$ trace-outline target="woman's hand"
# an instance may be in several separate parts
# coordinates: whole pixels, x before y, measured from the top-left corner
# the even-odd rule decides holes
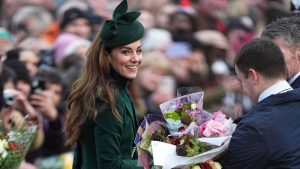
[[[47,91],[46,91],[38,90],[40,91],[36,91],[32,96],[31,94],[30,101],[31,103],[37,111],[41,113],[45,116],[51,121],[56,120],[58,113],[55,105],[53,101],[51,96],[51,92]]]
[[[37,113],[35,109],[31,104],[27,98],[25,94],[20,91],[15,90],[16,102],[14,106],[16,107],[16,109],[31,116],[37,116]]]

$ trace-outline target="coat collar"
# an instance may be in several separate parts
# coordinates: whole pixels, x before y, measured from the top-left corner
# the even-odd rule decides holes
[[[300,76],[298,76],[291,84],[292,88],[297,89],[295,88],[300,88]]]
[[[273,95],[259,102],[246,114],[239,118],[234,121],[234,123],[238,124],[239,122],[245,118],[248,118],[252,116],[259,111],[264,109],[265,107],[274,106],[278,105],[283,104],[294,101],[300,102],[300,88],[283,93],[281,93]]]

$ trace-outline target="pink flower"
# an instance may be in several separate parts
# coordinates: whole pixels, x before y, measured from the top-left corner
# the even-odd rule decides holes
[[[226,118],[226,115],[220,111],[216,112],[215,111],[212,115],[212,119],[219,122],[223,122]]]
[[[203,132],[204,132],[206,128],[206,124],[202,124],[199,129],[199,132],[200,136],[203,136]]]
[[[203,135],[207,137],[211,137],[226,136],[228,132],[228,128],[225,127],[227,126],[224,126],[221,122],[214,120],[210,120],[206,123],[206,127],[203,132]]]

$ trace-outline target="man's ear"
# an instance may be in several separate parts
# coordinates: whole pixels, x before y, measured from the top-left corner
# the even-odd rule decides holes
[[[255,84],[257,84],[259,82],[260,76],[257,71],[256,71],[253,69],[249,69],[248,76],[248,77],[251,81],[252,82]]]
[[[300,63],[300,46],[296,48],[296,52],[295,55],[296,53],[296,58],[299,63]]]

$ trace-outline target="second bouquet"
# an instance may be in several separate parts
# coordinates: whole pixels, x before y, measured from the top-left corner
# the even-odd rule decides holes
[[[212,159],[222,153],[227,148],[233,131],[236,128],[231,119],[226,117],[222,112],[209,113],[203,110],[203,92],[196,92],[170,100],[160,105],[162,115],[148,115],[140,127],[135,142],[137,145],[140,164],[146,168],[150,168],[152,166],[165,169],[174,168],[190,168],[200,166],[207,166],[208,169],[212,168],[213,169],[222,167],[217,163],[213,162]]]

